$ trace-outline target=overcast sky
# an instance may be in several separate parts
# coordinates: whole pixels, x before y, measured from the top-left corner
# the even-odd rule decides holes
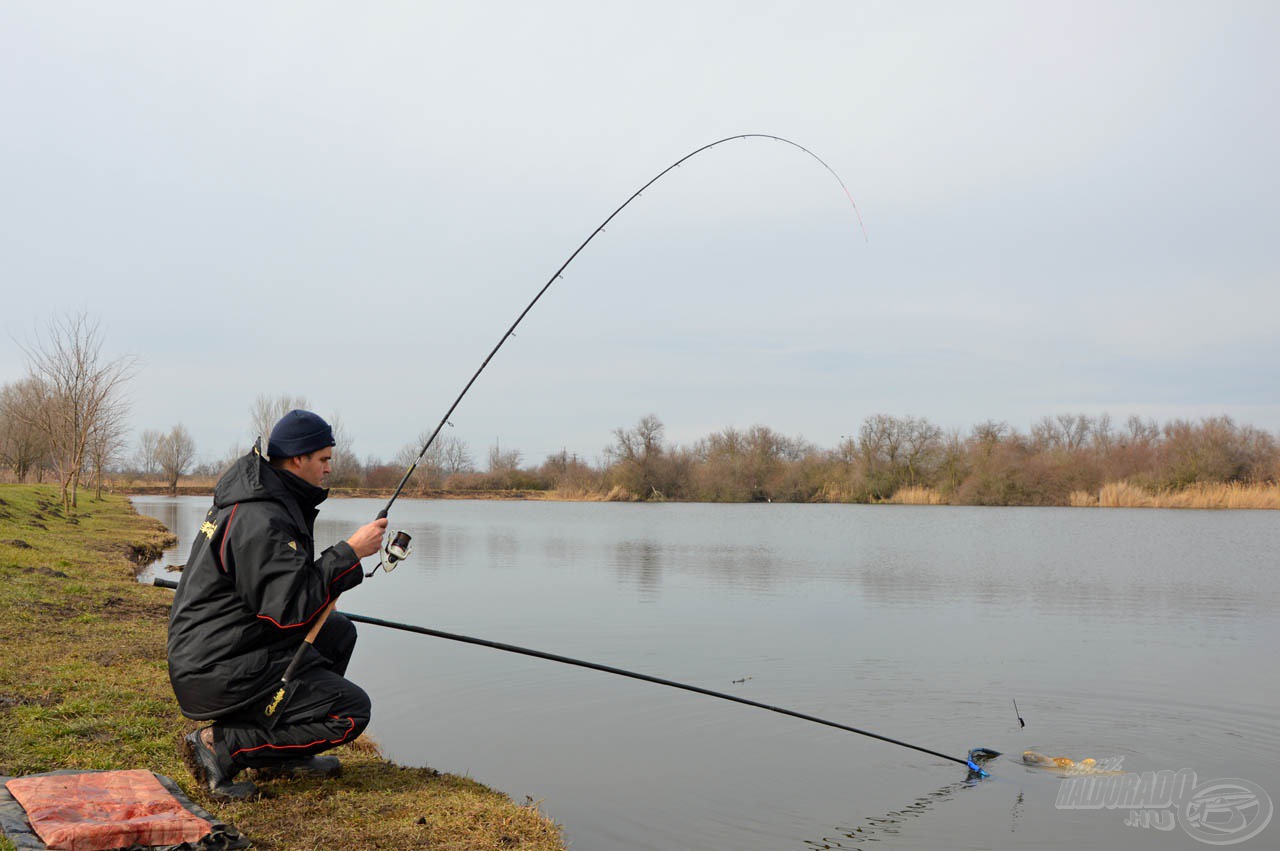
[[[479,459],[496,439],[535,463],[560,448],[598,457],[614,429],[656,412],[675,441],[757,422],[830,448],[873,412],[921,415],[949,428],[1002,419],[1023,430],[1042,415],[1076,411],[1171,418],[1223,414],[1271,430],[1280,429],[1280,289],[1277,272],[1280,4],[1273,2],[864,2],[218,3],[9,3],[0,6],[0,383],[24,374],[23,342],[55,314],[82,310],[101,321],[110,354],[136,354],[141,366],[131,386],[134,430],[186,424],[206,460],[248,443],[249,406],[258,394],[304,394],[321,414],[340,413],[360,455],[389,456],[437,421],[507,325],[596,224],[652,175],[697,146],[738,133],[776,133],[812,149],[844,177],[866,221],[866,242],[841,188],[801,151],[767,140],[736,141],[703,153],[650,189],[572,264],[465,398],[452,421]]]

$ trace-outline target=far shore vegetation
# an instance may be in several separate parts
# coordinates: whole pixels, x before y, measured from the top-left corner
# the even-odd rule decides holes
[[[136,582],[137,567],[159,557],[173,537],[158,521],[136,515],[126,497],[80,492],[76,510],[63,509],[60,485],[0,485],[0,642],[6,657],[0,668],[0,775],[23,775],[63,769],[145,769],[173,778],[194,801],[235,826],[263,851],[294,849],[432,848],[448,851],[521,848],[533,851],[563,851],[560,829],[531,802],[520,804],[474,781],[426,768],[401,767],[385,759],[367,736],[334,752],[343,760],[343,776],[329,780],[257,780],[267,796],[257,802],[217,803],[191,779],[178,758],[180,738],[198,725],[179,714],[166,674],[165,635],[172,592]],[[14,848],[0,836],[0,851]]]
[[[1106,415],[1061,413],[1043,417],[1024,432],[1004,422],[986,421],[965,430],[946,430],[922,417],[876,414],[866,418],[834,447],[826,447],[758,425],[723,429],[683,445],[666,440],[664,423],[655,414],[613,431],[599,461],[562,451],[536,462],[512,446],[492,446],[481,463],[470,446],[452,435],[442,434],[423,458],[405,493],[409,496],[496,497],[628,501],[887,503],[1014,506],[1280,508],[1280,437],[1224,416],[1162,422],[1131,415],[1121,423]],[[196,463],[197,447],[183,424],[144,430],[131,442],[126,387],[136,365],[128,358],[106,359],[98,326],[81,314],[50,321],[44,337],[28,346],[28,376],[0,388],[0,481],[57,483],[61,507],[73,510],[85,484],[95,492],[207,492],[227,465],[250,448],[248,439],[217,460]],[[360,458],[340,415],[322,412],[333,425],[336,440],[331,483],[338,495],[389,494],[427,439],[424,433],[390,459]],[[259,395],[246,416],[246,435],[266,435],[279,417],[293,408],[313,408],[304,397]]]
[[[788,438],[764,426],[723,430],[682,447],[663,440],[664,426],[656,416],[646,416],[630,429],[617,428],[602,464],[590,464],[568,453],[553,455],[537,465],[523,465],[518,450],[492,450],[485,469],[477,470],[468,448],[454,438],[445,438],[444,451],[430,451],[406,487],[405,495],[432,498],[513,498],[550,500],[859,503],[869,504],[1280,509],[1280,444],[1271,434],[1220,417],[1157,423],[1132,417],[1119,429],[1105,416],[1066,415],[1044,418],[1025,434],[1002,423],[982,423],[966,433],[946,432],[921,418],[875,415],[834,449],[823,449],[798,438]],[[419,450],[408,447],[393,463],[340,459],[332,481],[335,496],[387,496]],[[124,468],[111,477],[112,486],[125,492],[175,493],[167,480]],[[184,477],[183,493],[209,493],[223,464],[209,464]]]

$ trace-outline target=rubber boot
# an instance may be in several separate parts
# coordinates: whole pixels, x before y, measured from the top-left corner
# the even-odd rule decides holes
[[[256,797],[258,793],[256,786],[251,782],[234,782],[234,778],[240,769],[228,759],[220,758],[216,751],[205,744],[201,737],[201,731],[196,731],[183,738],[183,759],[186,766],[198,782],[206,785],[213,797],[220,800],[246,800]]]

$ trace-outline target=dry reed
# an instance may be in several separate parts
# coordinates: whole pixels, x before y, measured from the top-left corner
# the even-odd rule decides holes
[[[1099,491],[1097,505],[1108,508],[1123,507],[1154,507],[1153,494],[1142,487],[1122,481],[1105,484]]]
[[[1197,483],[1181,489],[1154,492],[1127,482],[1114,482],[1104,485],[1100,490],[1096,504],[1102,507],[1134,507],[1208,509],[1263,509],[1280,510],[1280,486],[1273,484],[1217,483]],[[1077,493],[1087,497],[1083,492],[1072,493],[1072,504],[1076,505],[1075,498]]]
[[[1161,507],[1215,509],[1280,509],[1280,486],[1274,485],[1234,483],[1195,484],[1180,491],[1161,493],[1157,498],[1157,504]]]
[[[900,489],[881,502],[888,504],[911,505],[938,505],[945,504],[943,497],[936,489],[924,487],[907,487]]]
[[[614,485],[604,497],[604,501],[617,502],[626,502],[637,501],[638,497],[626,488],[619,485]]]

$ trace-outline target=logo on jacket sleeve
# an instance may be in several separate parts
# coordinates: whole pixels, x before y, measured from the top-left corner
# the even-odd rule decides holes
[[[211,540],[216,530],[216,524],[208,521],[205,521],[201,526],[199,531],[204,534],[207,538]]]

